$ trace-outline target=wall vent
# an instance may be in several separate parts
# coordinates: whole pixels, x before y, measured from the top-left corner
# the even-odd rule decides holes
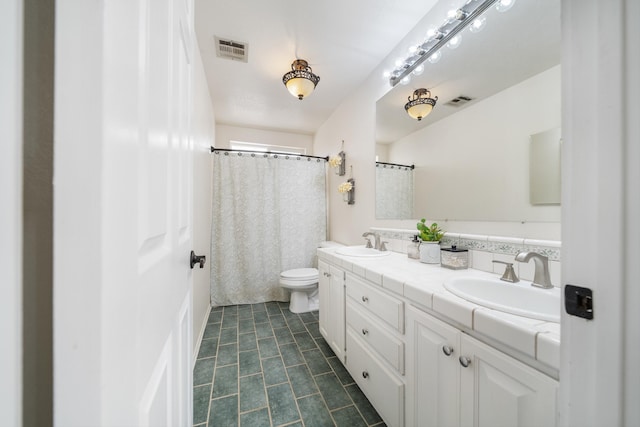
[[[474,99],[467,96],[461,95],[457,97],[446,103],[445,105],[447,105],[455,107],[459,107],[473,100]]]
[[[219,37],[215,36],[216,56],[221,58],[244,62],[248,62],[248,44],[227,39],[223,39]]]

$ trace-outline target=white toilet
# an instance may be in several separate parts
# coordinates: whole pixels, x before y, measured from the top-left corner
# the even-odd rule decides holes
[[[318,280],[319,274],[317,268],[299,268],[285,271],[280,274],[280,285],[291,292],[289,310],[294,313],[301,313],[319,310]],[[320,243],[319,247],[323,248],[341,246],[339,243],[328,241]]]
[[[280,274],[280,285],[284,288],[290,291],[290,304],[289,308],[292,313],[301,313],[319,310],[318,281],[319,274],[317,268],[299,268],[285,271]]]

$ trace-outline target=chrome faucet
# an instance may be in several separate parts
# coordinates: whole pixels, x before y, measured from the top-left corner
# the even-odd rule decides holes
[[[374,249],[379,250],[381,249],[380,236],[376,233],[370,232],[366,232],[364,233],[363,233],[362,237],[366,238],[367,242],[366,247],[368,248],[372,248],[371,243],[369,239],[367,238],[370,236],[374,236],[375,240],[375,244]]]
[[[520,252],[516,255],[515,260],[521,262],[528,262],[533,259],[535,267],[534,277],[532,285],[533,286],[539,287],[547,289],[553,287],[550,278],[548,261],[548,257],[535,252]]]

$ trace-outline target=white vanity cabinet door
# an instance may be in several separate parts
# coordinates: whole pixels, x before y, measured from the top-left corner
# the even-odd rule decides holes
[[[341,362],[345,362],[346,349],[345,332],[346,327],[345,316],[345,271],[332,265],[330,267],[330,293],[329,298],[330,304],[329,312],[331,316],[329,320],[330,329],[330,338],[328,342],[334,352]]]
[[[407,369],[406,380],[407,384],[406,417],[408,427],[418,426],[423,427],[458,427],[460,422],[459,407],[460,366],[458,360],[460,353],[460,331],[414,307],[407,305]]]
[[[526,365],[466,335],[461,336],[461,356],[469,359],[470,363],[468,367],[461,366],[461,426],[486,427],[556,426],[558,382]]]
[[[393,427],[399,427],[404,426],[404,382],[376,356],[371,353],[367,346],[352,329],[348,327],[347,334],[347,345],[349,349],[349,353],[346,366],[353,378],[388,426]]]
[[[319,278],[319,296],[320,300],[319,315],[319,328],[322,335],[330,346],[338,358],[344,363],[345,357],[345,276],[344,270],[319,260],[318,262]]]
[[[319,291],[319,329],[321,334],[328,343],[330,339],[330,335],[329,330],[330,328],[329,324],[331,317],[330,308],[331,310],[330,297],[330,267],[325,261],[318,260],[319,282],[318,293]]]

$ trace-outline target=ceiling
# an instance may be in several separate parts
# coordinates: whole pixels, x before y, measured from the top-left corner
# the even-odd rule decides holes
[[[348,95],[358,87],[436,2],[435,0],[326,0],[313,2],[301,0],[195,0],[195,27],[217,123],[248,127],[310,134],[314,133]],[[291,64],[295,58],[307,60],[320,81],[314,93],[301,101],[289,94],[282,82],[282,75],[291,69]],[[248,63],[216,57],[214,36],[248,43]]]

